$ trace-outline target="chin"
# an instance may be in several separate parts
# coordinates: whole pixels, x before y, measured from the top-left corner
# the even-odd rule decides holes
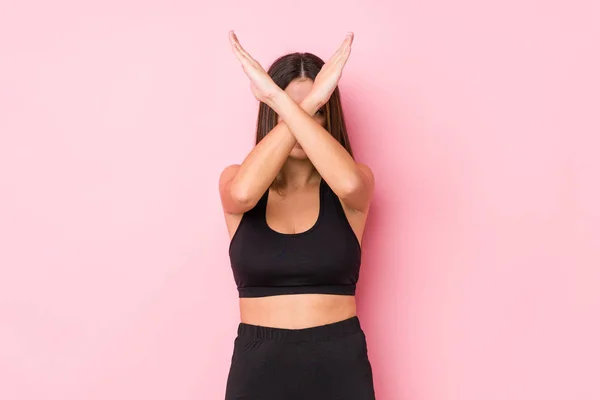
[[[304,160],[308,158],[306,154],[303,150],[296,147],[294,148],[293,148],[289,155],[289,157],[297,160]]]

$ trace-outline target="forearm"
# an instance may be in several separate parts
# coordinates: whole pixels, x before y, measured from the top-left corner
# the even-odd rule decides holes
[[[360,172],[355,161],[342,145],[324,128],[316,121],[300,106],[284,92],[280,92],[277,96],[272,99],[269,104],[282,118],[315,167],[338,195],[343,195],[352,191],[360,181]],[[316,109],[320,107],[319,103],[309,95],[304,100],[315,105]]]
[[[276,177],[297,141],[286,123],[282,120],[251,150],[240,166],[230,187],[233,195],[239,199],[254,204],[258,201]],[[321,106],[314,98],[307,96],[299,107],[304,112],[308,115],[314,115]]]

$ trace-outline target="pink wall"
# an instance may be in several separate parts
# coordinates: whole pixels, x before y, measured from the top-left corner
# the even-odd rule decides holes
[[[349,29],[356,33],[353,51],[340,86],[356,156],[373,167],[378,185],[364,243],[364,260],[359,289],[359,313],[367,333],[379,400],[599,399],[600,275],[600,139],[600,60],[597,47],[600,11],[597,2],[482,1],[341,2],[226,1],[222,2],[86,2],[6,1],[0,8],[0,398],[4,400],[159,399],[222,399],[238,316],[237,296],[227,256],[228,239],[217,191],[218,174],[225,165],[241,161],[252,145],[257,108],[246,79],[228,45],[227,31],[234,28],[243,44],[265,67],[285,51],[311,51],[327,59]]]

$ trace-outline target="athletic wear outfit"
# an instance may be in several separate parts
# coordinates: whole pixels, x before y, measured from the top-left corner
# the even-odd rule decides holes
[[[366,339],[358,318],[354,317],[333,323],[302,329],[284,329],[240,323],[235,341],[226,390],[226,400],[375,400],[372,371],[367,352]],[[254,208],[244,214],[230,244],[229,253],[234,278],[240,297],[260,297],[285,294],[312,293],[354,295],[361,263],[361,246],[347,219],[339,199],[322,178],[319,185],[319,213],[315,225],[305,232],[290,234],[276,232],[266,223],[266,210],[269,188],[264,194]]]

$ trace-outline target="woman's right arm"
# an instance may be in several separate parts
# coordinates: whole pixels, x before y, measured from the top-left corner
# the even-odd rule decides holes
[[[222,172],[219,179],[219,188],[223,211],[233,214],[241,214],[253,208],[271,184],[287,159],[296,142],[295,137],[290,131],[286,123],[282,120],[253,148],[243,161],[241,165],[235,164],[226,167]],[[300,106],[308,114],[312,116],[316,113],[320,106],[315,97],[310,95],[305,97]]]

